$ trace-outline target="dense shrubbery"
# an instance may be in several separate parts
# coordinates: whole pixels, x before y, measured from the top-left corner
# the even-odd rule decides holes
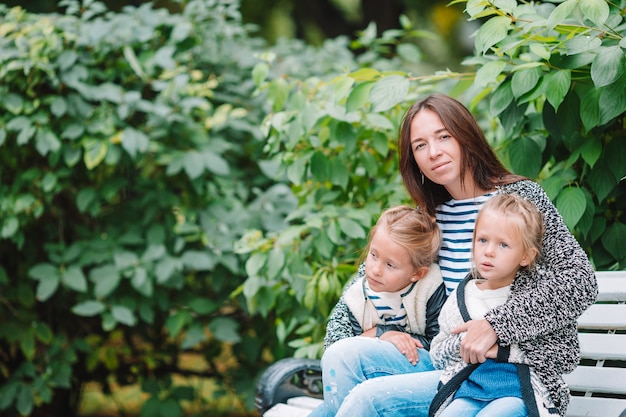
[[[143,407],[143,415],[181,415],[181,400],[198,400],[190,387],[175,387],[171,374],[210,376],[220,384],[217,396],[236,391],[249,402],[256,371],[265,363],[262,350],[272,346],[273,327],[260,317],[248,315],[236,291],[246,274],[232,247],[248,227],[276,231],[296,205],[288,198],[289,190],[265,176],[259,166],[263,144],[259,124],[264,114],[262,102],[251,95],[254,88],[250,72],[264,46],[243,27],[236,1],[197,0],[188,2],[180,15],[146,5],[111,14],[99,2],[68,1],[66,15],[32,15],[19,8],[1,10],[0,31],[0,214],[0,414],[28,415],[40,408],[49,408],[53,415],[72,415],[84,382],[99,381],[107,392],[110,384],[138,384],[151,395]],[[181,369],[180,355],[184,352],[194,352],[206,361],[205,369]]]
[[[186,401],[202,401],[192,387],[173,384],[172,374],[214,377],[223,393],[236,393],[249,405],[255,376],[270,360],[292,354],[317,356],[326,317],[352,271],[370,224],[385,206],[408,201],[398,177],[395,146],[398,121],[411,100],[431,91],[447,91],[471,105],[503,160],[517,172],[536,178],[544,185],[599,269],[624,268],[624,178],[625,138],[624,3],[566,1],[559,4],[518,5],[515,1],[467,2],[470,17],[486,19],[476,37],[477,55],[467,60],[468,73],[419,74],[420,53],[411,38],[427,36],[402,19],[402,28],[376,39],[370,26],[351,44],[363,52],[356,58],[345,38],[330,40],[317,50],[293,40],[269,48],[241,23],[237,2],[226,0],[191,0],[179,14],[147,6],[110,13],[99,2],[66,1],[66,15],[31,15],[18,8],[0,10],[0,279],[0,409],[3,415],[32,414],[48,407],[54,415],[71,415],[85,382],[139,384],[148,395],[141,414],[179,416]],[[203,369],[182,369],[179,359],[182,353],[195,353],[207,362]]]

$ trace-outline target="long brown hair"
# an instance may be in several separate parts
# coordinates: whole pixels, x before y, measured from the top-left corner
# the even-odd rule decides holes
[[[498,159],[488,143],[483,132],[473,116],[465,106],[454,98],[440,94],[433,94],[413,104],[405,114],[399,132],[399,168],[406,189],[415,203],[427,211],[430,215],[435,215],[435,207],[451,198],[449,192],[441,185],[435,183],[424,177],[422,185],[422,174],[414,158],[411,145],[410,128],[413,118],[421,111],[427,109],[438,115],[447,131],[456,139],[460,146],[461,152],[461,182],[466,172],[470,171],[477,187],[488,190],[498,185],[514,182],[525,178],[513,174],[506,169]]]

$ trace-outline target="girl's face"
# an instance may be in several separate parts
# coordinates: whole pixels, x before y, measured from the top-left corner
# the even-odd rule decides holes
[[[410,129],[411,146],[414,158],[421,172],[432,181],[445,187],[450,194],[456,199],[473,197],[473,195],[466,195],[461,185],[461,165],[462,155],[460,146],[457,140],[447,131],[438,115],[431,110],[425,109],[417,113],[411,122]],[[465,180],[466,189],[472,192],[471,182],[471,176]]]
[[[512,221],[492,210],[486,210],[481,212],[475,227],[475,236],[473,244],[473,259],[479,275],[486,280],[481,286],[488,289],[495,289],[512,284],[516,274],[520,267],[527,266],[536,256],[536,249],[527,250],[523,247],[518,229]]]
[[[370,245],[369,252],[367,256],[365,268],[366,278],[371,289],[376,292],[396,292],[402,290],[412,282],[416,281],[425,275],[428,271],[428,267],[415,268],[412,263],[408,251],[402,246],[396,243],[390,236],[388,231],[384,228],[377,228],[372,238]]]

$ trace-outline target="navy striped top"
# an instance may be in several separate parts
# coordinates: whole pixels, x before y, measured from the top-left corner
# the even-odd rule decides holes
[[[448,295],[452,292],[471,269],[471,251],[475,221],[479,210],[482,206],[496,192],[492,192],[478,197],[461,200],[449,200],[436,208],[436,220],[442,232],[443,239],[442,246],[439,252],[439,263]]]

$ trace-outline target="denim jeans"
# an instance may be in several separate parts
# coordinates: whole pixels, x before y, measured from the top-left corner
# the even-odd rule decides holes
[[[324,353],[321,361],[324,396],[324,403],[314,410],[308,417],[399,416],[397,415],[427,416],[430,403],[436,392],[441,371],[435,371],[428,352],[418,348],[419,360],[416,365],[411,364],[391,343],[372,338],[362,337],[352,337],[335,342]]]
[[[443,411],[439,417],[499,417],[503,416],[512,417],[523,417],[527,416],[527,411],[524,403],[522,399],[517,397],[504,397],[489,401],[484,401],[467,398],[458,398],[452,401]]]

